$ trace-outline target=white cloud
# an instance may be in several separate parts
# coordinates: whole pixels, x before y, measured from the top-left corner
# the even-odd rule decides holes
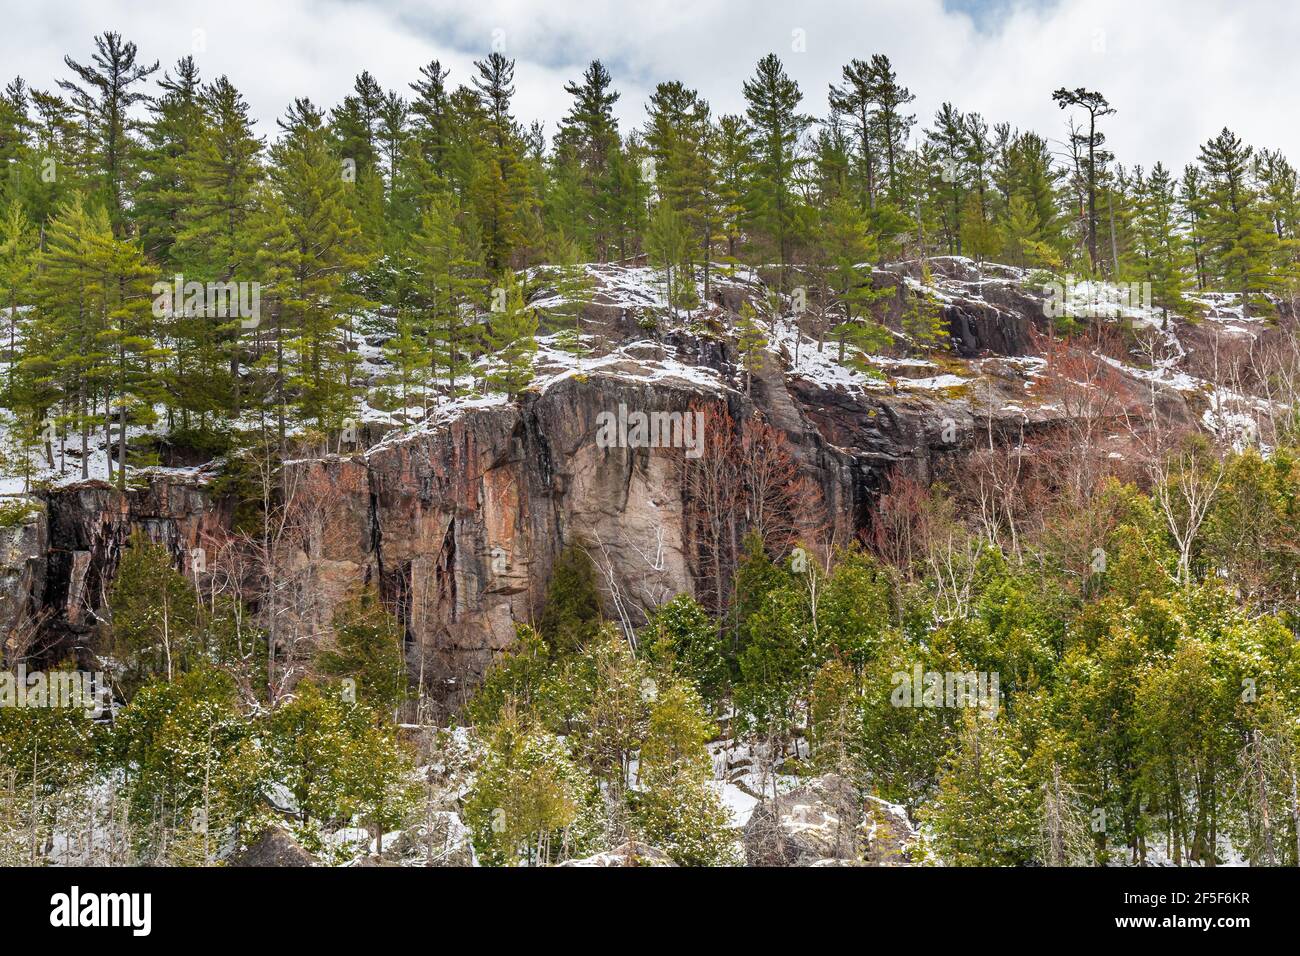
[[[0,42],[0,64],[44,89],[64,74],[62,54],[88,59],[93,33],[112,28],[138,43],[143,58],[170,64],[193,48],[194,30],[204,30],[205,49],[194,53],[206,77],[226,72],[249,99],[265,133],[296,95],[330,107],[346,94],[356,73],[368,68],[386,87],[404,89],[435,56],[451,68],[453,82],[468,81],[472,61],[489,51],[495,31],[503,31],[507,54],[518,59],[516,112],[522,119],[544,118],[550,131],[568,106],[562,86],[596,56],[607,62],[623,95],[618,109],[625,126],[643,121],[645,98],[657,80],[679,79],[701,90],[719,112],[742,110],[741,83],[764,52],[777,51],[804,90],[808,111],[823,114],[826,88],[849,59],[884,51],[918,99],[913,107],[924,125],[942,101],[1060,139],[1065,123],[1049,96],[1059,86],[1085,86],[1103,91],[1119,111],[1107,124],[1111,144],[1123,162],[1180,166],[1196,156],[1197,147],[1226,124],[1256,146],[1280,147],[1300,161],[1300,131],[1291,120],[1287,91],[1300,85],[1300,60],[1291,48],[1300,30],[1300,5],[1262,0],[1059,0],[1054,4],[1018,3],[990,14],[978,30],[967,14],[945,10],[940,0],[754,0],[630,3],[625,0],[531,3],[514,0],[390,0],[370,3],[342,0],[181,0],[162,9],[125,0],[82,0],[60,5],[10,4]],[[806,53],[791,50],[796,29],[806,37]]]

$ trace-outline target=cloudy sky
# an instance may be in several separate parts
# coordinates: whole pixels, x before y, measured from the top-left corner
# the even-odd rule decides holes
[[[422,0],[182,0],[153,4],[133,0],[9,3],[0,40],[0,70],[44,89],[65,73],[62,56],[88,60],[94,33],[115,29],[138,44],[143,58],[168,64],[192,51],[206,77],[225,73],[246,94],[265,134],[293,97],[306,95],[320,105],[333,105],[346,93],[356,73],[367,68],[387,87],[405,90],[423,64],[437,57],[452,70],[452,82],[467,81],[472,63],[498,44],[516,61],[516,113],[522,119],[545,119],[549,133],[568,105],[562,86],[597,57],[614,73],[623,128],[642,122],[646,95],[658,81],[677,78],[702,91],[718,113],[743,109],[740,87],[760,55],[776,51],[803,88],[808,112],[825,113],[827,86],[849,59],[884,51],[917,98],[913,108],[924,126],[942,101],[1060,139],[1065,126],[1049,95],[1058,86],[1099,88],[1120,112],[1109,121],[1110,143],[1124,163],[1181,165],[1195,157],[1197,146],[1226,124],[1254,145],[1279,147],[1300,162],[1300,129],[1290,91],[1300,87],[1300,59],[1293,48],[1300,33],[1300,5],[1288,0],[696,0]]]

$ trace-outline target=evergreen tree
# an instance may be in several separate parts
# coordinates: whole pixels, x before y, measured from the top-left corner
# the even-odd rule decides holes
[[[1191,262],[1185,250],[1185,241],[1178,227],[1176,188],[1173,178],[1161,163],[1157,163],[1146,179],[1137,171],[1137,205],[1135,227],[1138,255],[1137,271],[1142,280],[1150,284],[1152,303],[1163,310],[1164,324],[1167,328],[1170,310],[1185,308],[1183,293],[1186,271]]]
[[[543,611],[538,623],[538,630],[550,648],[561,653],[571,653],[584,647],[596,634],[603,619],[594,568],[585,550],[579,546],[570,545],[561,552],[553,566]]]
[[[877,130],[873,115],[874,85],[871,63],[856,59],[842,68],[842,86],[830,86],[829,100],[832,111],[848,119],[857,141],[856,176],[860,210],[875,209],[879,163],[876,140]]]
[[[486,149],[485,161],[477,162],[472,192],[476,214],[483,231],[483,249],[486,266],[490,272],[499,272],[513,265],[517,250],[535,238],[533,216],[536,202],[523,155],[524,149],[516,122],[510,112],[510,102],[514,94],[514,61],[494,51],[488,58],[474,63],[477,74],[471,81],[485,115],[482,131]]]
[[[283,262],[286,274],[277,311],[275,375],[282,442],[285,430],[284,411],[289,387],[302,419],[315,421],[320,428],[337,427],[352,409],[352,393],[348,319],[365,301],[352,289],[350,279],[368,263],[361,231],[351,212],[344,169],[330,151],[322,114],[307,100],[298,100],[279,123],[283,134],[271,149],[271,177],[282,203],[283,231],[291,243]]]
[[[963,255],[961,223],[967,192],[966,168],[967,152],[966,148],[967,124],[962,114],[946,101],[935,115],[934,129],[926,132],[927,138],[937,150],[941,171],[939,190],[945,196],[940,204],[942,224],[949,254]]]
[[[680,309],[685,309],[688,313],[699,305],[695,280],[691,264],[690,239],[687,224],[668,199],[661,199],[655,205],[648,224],[645,242],[651,263],[661,272],[664,278],[664,300],[674,318]]]
[[[911,292],[902,317],[903,330],[917,347],[927,353],[947,343],[949,334],[942,306],[928,291],[932,286],[932,276],[928,261],[922,259],[920,282],[921,288]]]
[[[676,673],[693,682],[703,700],[711,707],[720,707],[728,681],[728,669],[723,639],[718,625],[698,602],[688,595],[679,595],[657,609],[639,638],[639,645],[647,649],[649,657],[656,662],[662,661]]]
[[[532,358],[537,348],[536,338],[538,327],[536,312],[525,304],[522,288],[510,272],[503,277],[502,309],[493,311],[489,317],[485,337],[488,353],[493,363],[486,377],[486,384],[489,389],[503,392],[516,399],[533,379]]]
[[[20,360],[18,347],[19,307],[29,304],[37,237],[21,202],[15,198],[9,205],[0,219],[0,306],[6,310],[9,327],[7,349],[8,366],[5,387],[6,404],[13,408],[15,403],[14,388],[15,370]]]
[[[149,105],[150,119],[146,125],[140,159],[141,178],[133,203],[132,214],[139,229],[146,255],[174,271],[183,269],[182,264],[174,259],[172,251],[180,226],[181,210],[188,200],[191,188],[182,173],[185,160],[193,148],[196,135],[202,124],[199,71],[192,57],[186,56],[177,61],[175,78],[168,71],[158,83],[163,94],[151,99]]]
[[[874,106],[872,119],[884,150],[886,166],[887,188],[891,201],[897,203],[901,196],[897,166],[897,158],[906,142],[916,117],[901,113],[901,109],[916,98],[907,88],[899,85],[889,58],[882,54],[873,54],[867,70],[868,89]]]
[[[717,866],[739,864],[736,845],[729,830],[730,815],[717,792],[709,786],[713,766],[705,746],[713,732],[697,694],[687,686],[674,682],[659,689],[651,708],[640,760],[641,789],[635,794],[635,824],[645,842],[665,850],[681,866]]]
[[[136,63],[137,47],[114,32],[106,32],[94,38],[96,49],[89,64],[82,64],[65,55],[64,62],[76,79],[58,81],[59,87],[73,96],[73,104],[83,118],[87,146],[96,167],[96,196],[106,206],[115,234],[122,235],[126,228],[126,214],[138,160],[139,146],[134,137],[136,122],[131,116],[131,108],[145,98],[145,94],[132,88],[158,70],[158,61],[148,66]]]
[[[764,329],[757,319],[757,314],[750,302],[745,302],[741,305],[736,326],[736,347],[745,367],[745,380],[746,394],[750,394],[754,373],[762,371],[767,361],[768,339]]]
[[[1102,149],[1106,136],[1097,128],[1098,120],[1116,112],[1101,93],[1080,87],[1073,90],[1061,88],[1052,93],[1053,99],[1062,110],[1072,107],[1082,107],[1088,114],[1087,132],[1071,129],[1070,137],[1072,148],[1086,150],[1086,162],[1076,172],[1081,175],[1087,204],[1086,235],[1089,260],[1095,273],[1100,267],[1098,252],[1098,222],[1097,195],[1107,162],[1112,158],[1110,153]]]
[[[175,570],[173,558],[166,548],[153,543],[138,531],[130,540],[123,554],[109,597],[115,646],[114,657],[126,669],[118,677],[129,696],[152,677],[161,677],[171,681],[197,661],[202,647],[201,615],[194,586]]]
[[[576,237],[601,261],[606,260],[614,247],[616,192],[615,171],[612,157],[621,146],[613,108],[620,95],[612,89],[612,76],[599,60],[594,60],[584,72],[582,82],[565,84],[564,90],[575,100],[561,124],[556,139],[557,153],[571,150],[578,172],[577,221],[582,224],[582,234]]]
[[[262,140],[253,134],[248,104],[224,75],[200,90],[198,102],[203,117],[191,149],[181,155],[179,177],[186,185],[185,201],[178,208],[179,228],[172,251],[180,269],[210,282],[259,284],[256,223],[259,189],[265,174],[261,164]],[[244,353],[243,331],[261,326],[260,312],[252,316],[204,317],[181,332],[189,339],[194,361],[182,365],[178,350],[176,382],[182,408],[203,414],[228,409],[238,415],[242,405]]]
[[[1012,729],[1004,722],[968,715],[963,723],[958,741],[947,762],[934,803],[924,811],[924,818],[934,832],[934,850],[940,860],[947,865],[1023,866],[1035,860],[1037,813],[1034,794],[1024,769],[1023,757],[1017,752]]]
[[[407,674],[404,653],[404,635],[401,623],[384,607],[375,588],[366,588],[341,603],[335,610],[332,622],[334,645],[320,652],[318,662],[321,672],[327,676],[352,679],[358,699],[381,715],[392,714],[406,695]]]
[[[754,77],[743,84],[755,158],[751,183],[750,206],[758,225],[772,241],[780,269],[778,289],[787,291],[787,265],[790,260],[790,245],[798,230],[800,222],[799,202],[793,185],[804,162],[798,151],[799,138],[811,122],[810,117],[798,112],[802,96],[797,83],[787,75],[776,54],[768,54],[759,61]]]
[[[477,855],[485,865],[502,866],[543,864],[588,852],[598,831],[590,779],[570,758],[560,739],[525,723],[511,711],[487,732],[487,752],[464,804],[466,823],[471,830]]]
[[[479,277],[480,265],[474,258],[462,232],[459,208],[453,195],[441,192],[432,198],[422,218],[421,226],[407,250],[416,278],[417,295],[424,310],[424,321],[432,370],[435,376],[439,367],[445,369],[448,388],[453,396],[457,394],[463,377],[468,373],[478,334],[472,306],[484,283]]]
[[[1203,225],[1206,241],[1207,267],[1213,279],[1241,294],[1244,308],[1250,309],[1255,294],[1271,290],[1275,280],[1274,269],[1279,240],[1269,226],[1266,214],[1250,176],[1253,150],[1225,128],[1219,135],[1202,146],[1200,160],[1204,170],[1208,215]]]

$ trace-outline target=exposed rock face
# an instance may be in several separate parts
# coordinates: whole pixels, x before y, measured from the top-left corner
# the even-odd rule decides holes
[[[196,550],[221,537],[229,524],[229,504],[213,497],[206,489],[206,476],[165,473],[153,478],[142,488],[122,492],[102,481],[83,482],[47,495],[48,550],[42,605],[54,617],[50,626],[76,640],[94,630],[103,617],[102,612],[122,548],[131,533],[138,530],[174,552],[181,570],[189,572]]]
[[[0,640],[18,639],[20,630],[33,624],[32,618],[44,605],[46,559],[48,548],[48,525],[44,509],[34,508],[14,523],[0,528]]]
[[[612,585],[638,603],[654,604],[692,586],[684,542],[679,471],[682,449],[598,448],[597,415],[623,406],[681,412],[706,397],[688,388],[640,385],[613,378],[565,381],[522,404],[473,409],[443,427],[373,448],[363,457],[300,462],[285,483],[312,500],[329,503],[317,513],[312,553],[304,556],[317,570],[320,622],[358,581],[376,581],[392,605],[405,609],[412,670],[442,682],[453,706],[461,690],[476,683],[495,655],[513,642],[516,622],[529,621],[538,609],[553,561],[565,543],[583,542]]]
[[[327,637],[334,608],[357,586],[372,582],[405,623],[411,670],[454,710],[497,655],[514,640],[516,624],[536,618],[556,556],[567,545],[580,542],[592,555],[611,615],[639,625],[645,610],[682,591],[699,593],[706,574],[689,517],[694,503],[682,475],[687,452],[681,447],[604,447],[597,439],[601,416],[629,410],[683,414],[693,409],[724,411],[737,423],[756,413],[784,435],[793,458],[818,491],[818,522],[835,543],[848,543],[869,525],[875,500],[892,471],[926,482],[944,463],[992,437],[1020,442],[1059,427],[1068,412],[1049,397],[1030,400],[1043,360],[1027,357],[1042,305],[994,267],[941,258],[932,267],[945,283],[945,305],[959,353],[979,358],[895,362],[891,380],[848,389],[837,383],[832,344],[788,337],[775,343],[776,359],[745,373],[730,341],[678,328],[661,335],[650,328],[653,302],[600,296],[589,317],[608,349],[587,372],[539,367],[540,385],[517,402],[473,402],[412,434],[393,434],[359,454],[296,461],[285,467],[285,495],[302,505],[308,530],[281,554],[280,567],[302,574],[301,597],[281,617],[310,640]],[[192,550],[220,541],[231,526],[233,503],[216,496],[204,471],[159,470],[140,489],[121,493],[101,481],[82,482],[44,494],[47,516],[0,532],[0,625],[8,635],[22,615],[44,614],[49,628],[73,646],[88,643],[106,616],[106,599],[123,544],[136,529],[171,548],[182,571],[192,573]],[[719,279],[711,308],[734,311],[755,290]],[[616,290],[635,271],[607,265],[600,277]],[[906,265],[875,277],[900,289],[913,279]]]
[[[614,615],[619,604],[633,625],[642,623],[641,611],[698,585],[695,548],[685,515],[691,503],[683,480],[684,448],[604,447],[596,440],[602,413],[616,415],[620,407],[685,414],[694,409],[724,409],[738,423],[756,411],[784,432],[793,457],[821,494],[821,520],[838,541],[850,541],[869,522],[872,504],[892,468],[925,481],[941,461],[974,440],[992,416],[997,429],[1023,418],[997,391],[986,401],[940,394],[875,392],[852,396],[771,370],[757,372],[749,391],[667,378],[649,383],[616,373],[566,377],[520,402],[473,407],[425,431],[389,438],[361,454],[296,461],[286,468],[285,489],[310,513],[311,533],[283,562],[311,579],[306,601],[293,610],[307,635],[327,635],[334,608],[357,586],[373,582],[405,622],[411,671],[436,688],[449,708],[459,707],[495,657],[514,640],[515,626],[538,614],[555,557],[569,543],[582,543],[591,554]],[[53,617],[51,625],[75,643],[86,641],[101,620],[122,547],[135,529],[174,550],[180,569],[190,573],[192,550],[219,541],[231,522],[232,503],[213,497],[204,475],[163,473],[141,490],[118,491],[103,482],[85,482],[48,494],[48,554],[42,568],[40,521],[9,537],[11,555],[0,582],[9,594],[26,593]],[[1011,393],[1023,387],[1013,368],[990,377]],[[18,605],[12,597],[0,609],[10,616]]]
[[[556,865],[562,867],[673,867],[677,865],[665,851],[637,841],[630,841],[613,850],[578,859],[568,860]]]

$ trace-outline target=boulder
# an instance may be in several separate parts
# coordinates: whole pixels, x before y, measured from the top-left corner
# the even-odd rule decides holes
[[[227,864],[234,867],[308,867],[317,865],[316,859],[295,840],[293,836],[280,827],[270,827],[246,849],[234,855]]]
[[[404,829],[390,847],[385,849],[383,855],[384,859],[398,861],[407,866],[468,867],[474,866],[475,858],[468,829],[454,811],[436,811],[432,814],[431,835],[426,838],[426,824],[422,823]]]
[[[751,866],[789,866],[824,865],[827,860],[859,860],[858,841],[863,811],[851,784],[838,775],[829,774],[819,778],[812,778],[803,786],[773,799],[769,798],[755,808],[744,830],[744,844],[747,864]]]

